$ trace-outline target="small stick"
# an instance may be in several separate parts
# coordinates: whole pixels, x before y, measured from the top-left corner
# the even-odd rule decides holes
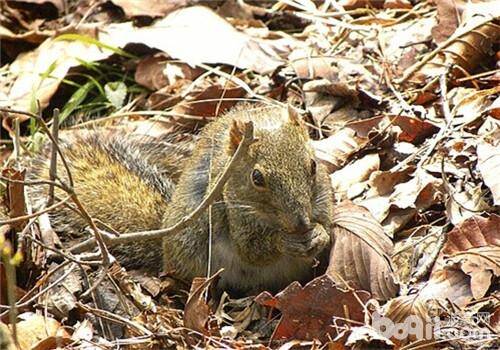
[[[197,219],[222,191],[224,185],[230,176],[232,171],[241,158],[248,150],[249,146],[256,141],[253,134],[253,124],[250,122],[245,124],[244,136],[233,156],[228,162],[209,193],[197,207],[189,214],[180,219],[177,223],[169,227],[163,229],[122,234],[120,237],[114,237],[101,230],[102,237],[109,246],[133,242],[140,240],[149,240],[160,239],[168,235],[178,232],[188,226],[192,221]],[[79,253],[87,250],[95,246],[96,242],[93,237],[73,247],[70,251],[73,253]]]
[[[57,171],[57,148],[56,144],[58,140],[59,128],[59,116],[60,114],[59,109],[55,108],[53,112],[52,127],[52,135],[54,139],[52,143],[51,150],[51,157],[50,162],[49,177],[50,181],[54,181],[56,179]],[[52,205],[54,201],[54,186],[51,184],[49,187],[49,191],[47,205],[48,206]]]

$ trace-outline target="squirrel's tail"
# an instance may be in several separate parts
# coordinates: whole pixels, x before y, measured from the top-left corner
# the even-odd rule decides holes
[[[158,140],[150,137],[138,136],[101,130],[67,135],[59,140],[59,145],[66,160],[73,179],[75,193],[91,217],[99,220],[121,233],[156,229],[160,228],[163,216],[174,189],[176,180],[182,168],[183,160],[187,158],[189,152],[188,147],[173,144],[164,139]],[[161,242],[138,242],[134,244],[120,245],[110,250],[124,266],[135,268],[147,268],[151,270],[161,269]],[[88,224],[74,208],[74,204],[69,200],[68,204],[53,210],[50,214],[51,224],[63,241],[72,238],[83,238]],[[29,180],[49,179],[50,153],[46,150],[32,162],[28,176]],[[48,186],[31,186],[30,194],[35,211],[46,206],[48,195]],[[57,176],[69,185],[66,170],[59,157],[57,165]],[[63,189],[55,189],[55,201],[62,200],[68,195]]]

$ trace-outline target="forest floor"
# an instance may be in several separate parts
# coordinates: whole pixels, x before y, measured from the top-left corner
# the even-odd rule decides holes
[[[0,192],[0,350],[213,348],[234,349],[499,349],[500,341],[500,1],[341,0],[219,1],[187,0],[163,1],[105,0],[8,0],[0,2],[0,158],[2,165]],[[217,278],[195,280],[190,289],[173,291],[171,278],[126,270],[97,250],[91,255],[96,263],[88,263],[90,251],[76,253],[61,243],[51,224],[49,213],[72,201],[86,207],[55,174],[44,186],[65,188],[69,198],[48,198],[46,209],[34,211],[29,187],[39,185],[23,180],[31,161],[45,143],[54,148],[60,135],[90,128],[105,128],[155,138],[170,134],[190,143],[201,127],[242,101],[295,106],[308,126],[317,158],[327,166],[335,196],[333,244],[326,272],[304,286],[295,282],[275,296],[265,291],[261,295],[235,299],[226,294],[216,297],[209,292]],[[97,222],[88,216],[89,233]]]

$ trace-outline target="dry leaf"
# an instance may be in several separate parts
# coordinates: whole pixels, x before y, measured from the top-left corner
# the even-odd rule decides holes
[[[346,166],[330,175],[332,185],[337,200],[349,199],[360,193],[353,193],[353,188],[365,181],[373,172],[378,170],[380,166],[379,154],[370,154]]]
[[[116,24],[109,24],[99,36],[100,40],[109,45],[116,47],[123,47],[129,43],[140,43],[160,50],[166,53],[171,57],[178,59],[192,66],[202,63],[220,63],[232,65],[244,69],[250,69],[260,73],[270,73],[283,63],[279,53],[288,51],[290,46],[297,46],[296,42],[289,39],[285,41],[255,39],[237,30],[225,20],[206,7],[196,6],[177,10],[148,27],[136,28],[131,22]],[[165,40],[165,38],[175,38],[175,40]]]
[[[458,27],[461,20],[460,16],[463,10],[463,2],[459,0],[433,0],[437,7],[437,14],[438,24],[432,28],[432,34],[435,42],[439,44],[449,38],[455,31]],[[461,6],[457,5],[460,4]]]
[[[81,65],[78,59],[83,59],[88,62],[104,59],[113,53],[109,50],[102,50],[94,45],[85,43],[81,41],[59,41],[52,39],[48,39],[33,51],[22,54],[14,61],[10,67],[11,70],[17,77],[8,94],[8,98],[11,103],[11,108],[23,111],[30,111],[32,106],[32,101],[39,101],[41,110],[48,106],[50,99],[57,89],[70,68]],[[23,120],[27,118],[26,116],[20,116]]]
[[[419,292],[419,299],[424,301],[433,299],[438,300],[444,300],[448,299],[455,304],[459,306],[466,306],[472,299],[472,292],[470,286],[470,277],[460,270],[452,267],[434,271],[426,284]]]
[[[367,347],[372,348],[383,349],[387,347],[393,347],[394,343],[390,340],[380,334],[372,328],[367,326],[360,327],[353,327],[345,344],[352,347],[353,350],[358,348],[363,349]]]
[[[441,253],[436,262],[435,270],[439,270],[443,266],[449,262],[460,267],[463,272],[470,276],[470,284],[471,292],[475,299],[483,297],[493,281],[494,276],[500,276],[500,216],[493,214],[488,219],[478,216],[467,219],[448,233],[446,242]]]
[[[326,342],[328,335],[336,335],[337,328],[350,323],[345,318],[360,322],[364,322],[364,308],[360,302],[365,303],[369,298],[369,293],[362,291],[342,291],[336,288],[334,281],[326,274],[315,279],[302,287],[298,282],[294,282],[274,297],[267,292],[262,293],[255,299],[259,303],[266,306],[278,308],[282,313],[282,317],[272,336],[273,340],[296,339],[306,340],[319,339]]]
[[[336,206],[333,218],[333,222],[337,225],[333,232],[334,244],[330,254],[330,260],[327,272],[340,286],[346,283],[353,288],[365,290],[371,292],[374,297],[380,300],[387,300],[395,296],[398,290],[394,277],[389,256],[392,252],[393,245],[391,241],[385,234],[382,228],[365,208],[348,203]]]
[[[428,76],[434,76],[442,74],[449,66],[456,65],[462,68],[453,70],[456,76],[463,76],[465,72],[471,72],[488,57],[493,47],[494,43],[498,42],[500,35],[500,26],[494,23],[494,19],[497,15],[500,2],[496,0],[482,3],[468,3],[463,14],[462,25],[454,32],[452,37],[458,38],[444,49],[440,51],[430,62],[423,67],[422,73]]]
[[[171,12],[182,7],[186,6],[189,2],[186,0],[150,0],[146,1],[128,0],[109,0],[114,4],[122,9],[128,18],[144,16],[153,17],[162,17]]]
[[[477,150],[478,162],[477,166],[486,185],[491,190],[493,198],[493,203],[500,206],[500,143],[498,139],[492,144],[485,141],[478,143]]]
[[[19,343],[22,350],[31,350],[35,349],[42,350],[46,350],[55,348],[58,342],[63,345],[73,342],[69,334],[59,322],[52,318],[30,313],[26,313],[18,316],[23,320],[16,324]]]
[[[368,143],[368,139],[363,137],[358,137],[353,129],[344,128],[328,138],[317,141],[312,141],[312,145],[315,151],[316,157],[326,165],[330,172],[340,168],[347,160],[350,156],[358,151]]]
[[[220,270],[209,278],[204,278],[198,277],[193,280],[189,296],[184,309],[184,317],[183,315],[184,326],[206,335],[209,335],[211,330],[208,325],[209,317],[212,313],[205,299],[205,294],[207,293],[210,286],[217,278],[218,280],[220,273],[224,270]]]

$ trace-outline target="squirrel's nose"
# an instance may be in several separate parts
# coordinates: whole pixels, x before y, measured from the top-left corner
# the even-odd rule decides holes
[[[307,232],[311,229],[311,223],[309,218],[305,216],[300,216],[297,221],[295,230],[294,231],[295,234],[303,234]]]

